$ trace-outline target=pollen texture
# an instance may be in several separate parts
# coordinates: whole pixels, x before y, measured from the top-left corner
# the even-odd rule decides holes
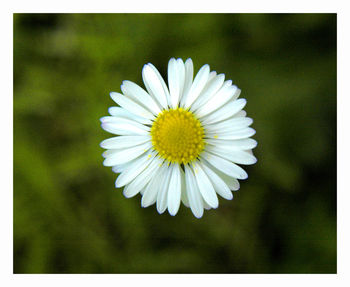
[[[200,122],[193,114],[193,113],[182,108],[173,109],[165,110],[159,113],[151,128],[152,143],[154,148],[159,154],[162,157],[170,162],[176,162],[182,164],[186,164],[197,158],[204,149],[204,130]]]

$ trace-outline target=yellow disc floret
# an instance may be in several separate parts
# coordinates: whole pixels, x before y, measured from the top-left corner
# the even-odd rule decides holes
[[[162,157],[170,162],[176,162],[182,164],[186,164],[197,158],[204,148],[204,130],[199,120],[189,111],[182,108],[165,110],[159,113],[153,124],[151,129],[152,143],[154,148],[159,154]]]

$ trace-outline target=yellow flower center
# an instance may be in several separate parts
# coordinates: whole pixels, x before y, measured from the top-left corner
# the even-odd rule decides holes
[[[204,130],[200,122],[193,114],[193,113],[182,108],[165,110],[159,113],[153,124],[151,129],[152,143],[154,148],[159,154],[162,157],[170,162],[176,162],[182,164],[186,164],[197,158],[204,148],[205,143],[204,140]]]

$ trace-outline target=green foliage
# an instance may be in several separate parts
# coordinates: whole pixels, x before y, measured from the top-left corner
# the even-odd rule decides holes
[[[336,273],[336,15],[327,14],[86,14],[15,14],[14,19],[14,273]],[[127,79],[142,85],[141,70],[144,63],[151,62],[165,75],[170,57],[193,58],[196,71],[206,63],[239,86],[248,102],[246,110],[253,119],[258,145],[255,151],[259,163],[246,167],[250,178],[243,182],[233,201],[220,200],[219,209],[206,212],[200,221],[193,217],[190,210],[182,206],[177,216],[159,215],[154,206],[144,209],[140,207],[140,196],[130,199],[124,198],[121,190],[114,188],[115,173],[102,165],[100,142],[110,136],[100,128],[99,118],[107,114],[107,107],[114,105],[108,94],[112,91],[119,92],[122,81]]]

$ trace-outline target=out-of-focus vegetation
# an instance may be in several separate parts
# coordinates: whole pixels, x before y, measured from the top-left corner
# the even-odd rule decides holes
[[[217,14],[84,14],[15,14],[14,19],[14,273],[336,273],[336,14],[285,14],[281,15]],[[107,114],[107,108],[114,104],[109,97],[109,91],[120,91],[121,81],[128,79],[142,85],[141,70],[145,63],[152,62],[165,77],[170,57],[193,58],[196,72],[205,63],[242,88],[241,97],[248,99],[246,110],[254,120],[255,136],[259,144],[255,151],[259,163],[246,167],[250,178],[242,183],[232,202],[221,199],[219,209],[207,211],[202,219],[196,219],[188,208],[182,206],[177,216],[159,215],[154,206],[144,209],[140,207],[140,195],[130,199],[123,198],[122,191],[114,188],[115,173],[102,165],[100,142],[110,136],[100,128],[99,118]]]

